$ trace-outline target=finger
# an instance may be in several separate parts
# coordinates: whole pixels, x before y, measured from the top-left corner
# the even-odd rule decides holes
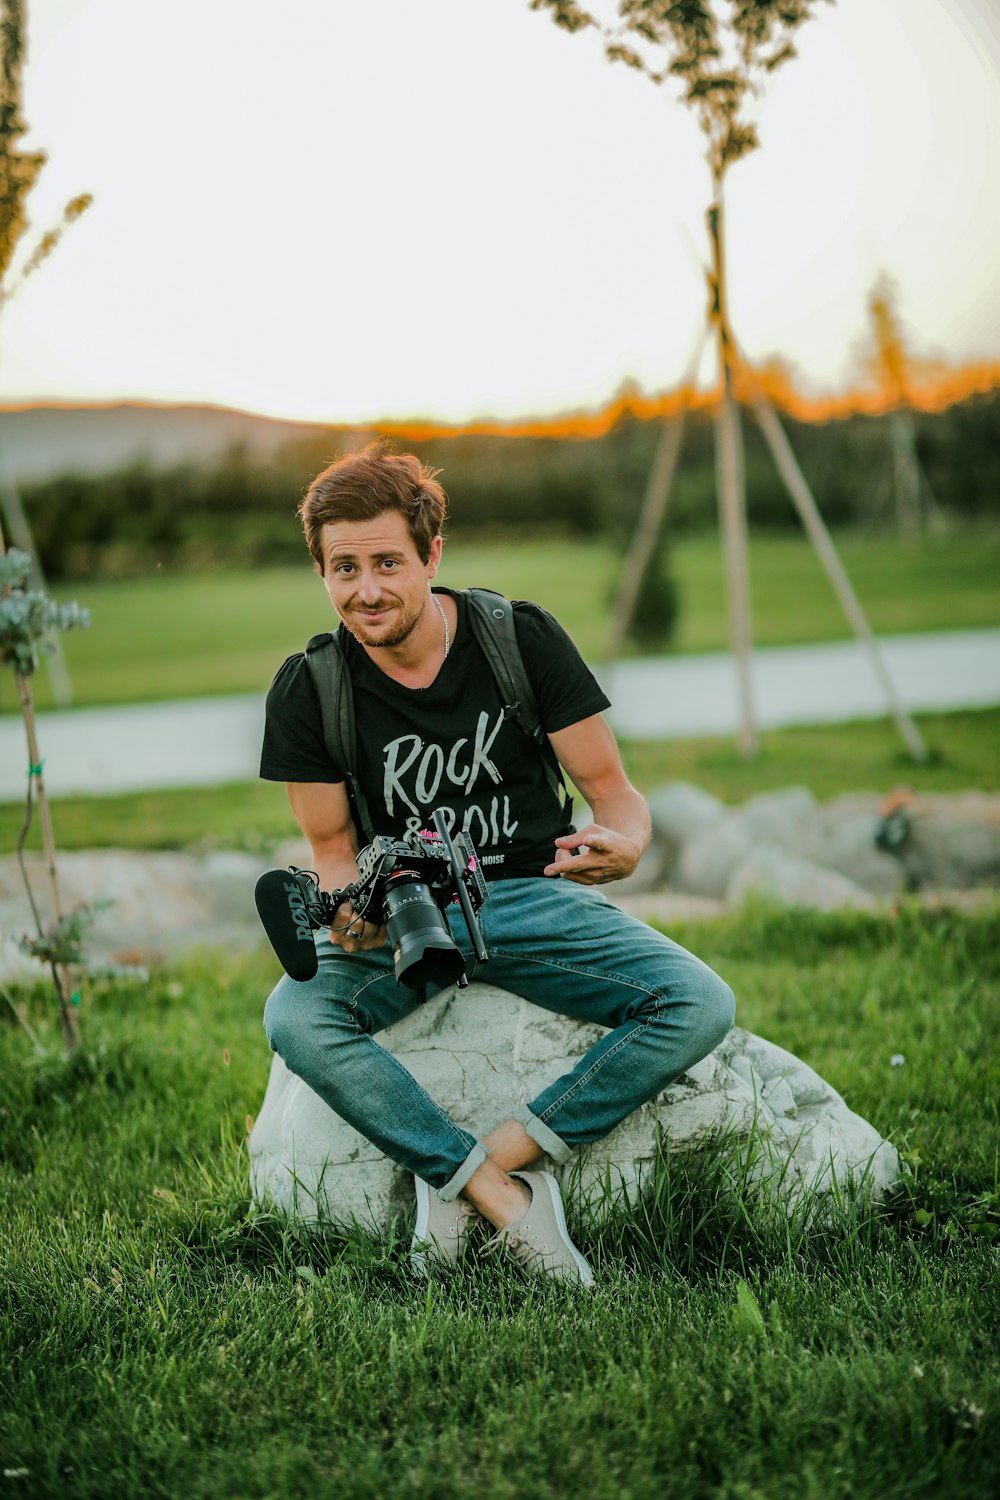
[[[594,825],[590,825],[588,828],[576,831],[570,834],[557,837],[555,841],[557,846],[570,850],[584,846],[600,848],[604,848],[604,838],[602,832]]]
[[[558,854],[555,861],[544,869],[543,874],[557,876],[567,879],[575,880],[581,878],[587,871],[599,870],[602,866],[602,862],[592,856],[588,859],[590,852],[589,848],[586,855],[579,853],[575,856],[559,859]]]
[[[554,874],[561,874],[563,870],[574,864],[574,856],[563,850],[557,850],[554,860],[543,869],[543,874],[547,875]]]

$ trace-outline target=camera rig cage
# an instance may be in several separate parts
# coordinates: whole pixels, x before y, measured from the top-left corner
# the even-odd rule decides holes
[[[488,957],[475,915],[489,895],[474,845],[466,833],[450,836],[443,809],[432,813],[435,831],[425,830],[400,839],[378,835],[358,855],[359,880],[341,888],[323,892],[315,872],[292,867],[262,875],[257,885],[257,906],[263,925],[283,965],[292,978],[308,979],[317,971],[312,932],[335,924],[339,909],[349,900],[357,916],[378,925],[386,921],[395,956],[397,980],[419,986],[429,979],[468,984],[464,963],[450,936],[442,912],[455,899],[459,902],[473,949],[480,963]]]
[[[395,874],[412,873],[424,881],[441,909],[457,899],[461,905],[468,925],[469,915],[462,895],[470,904],[474,928],[470,928],[470,935],[475,943],[475,914],[482,906],[488,894],[474,845],[467,834],[461,833],[452,838],[445,832],[450,851],[439,833],[425,830],[401,839],[378,835],[358,856],[359,880],[344,887],[327,892],[320,890],[316,873],[291,867],[290,873],[300,882],[307,911],[315,929],[333,924],[340,906],[349,900],[359,916],[366,920],[381,921],[381,913],[377,910],[385,883]]]

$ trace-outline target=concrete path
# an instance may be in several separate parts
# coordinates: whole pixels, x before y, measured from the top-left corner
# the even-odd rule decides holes
[[[39,718],[39,740],[44,757],[46,787],[53,796],[79,792],[103,794],[163,787],[203,786],[255,779],[263,724],[263,694],[46,713]],[[652,739],[735,734],[738,722],[735,667],[727,652],[629,661],[600,674],[614,705],[610,719],[622,737]],[[757,724],[763,729],[881,717],[886,711],[879,685],[862,649],[852,641],[808,646],[758,649],[752,661]],[[1000,628],[881,638],[880,648],[898,694],[912,712],[1000,705]],[[27,755],[20,716],[13,714],[0,719],[0,802],[23,798]]]

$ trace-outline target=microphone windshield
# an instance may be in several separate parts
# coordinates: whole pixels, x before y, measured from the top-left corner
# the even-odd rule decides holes
[[[260,919],[274,951],[286,973],[293,979],[302,982],[312,979],[317,972],[318,964],[312,929],[301,884],[289,871],[275,869],[260,875],[255,888],[255,901]]]

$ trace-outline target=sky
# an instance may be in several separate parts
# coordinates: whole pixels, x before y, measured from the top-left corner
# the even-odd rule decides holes
[[[90,191],[95,203],[6,307],[0,320],[0,402],[141,400],[222,404],[282,417],[336,423],[422,416],[448,421],[540,415],[599,406],[628,380],[653,393],[679,384],[705,323],[705,212],[711,189],[697,122],[672,91],[604,58],[596,34],[567,35],[521,0],[282,0],[28,0],[27,142],[50,156],[28,206],[35,236],[56,221],[69,198]],[[820,6],[798,36],[799,57],[774,74],[757,113],[762,149],[733,167],[726,184],[730,307],[735,333],[751,359],[784,358],[807,393],[837,392],[857,381],[871,287],[881,271],[896,279],[900,314],[913,352],[954,362],[1000,357],[1000,0],[841,0]]]

